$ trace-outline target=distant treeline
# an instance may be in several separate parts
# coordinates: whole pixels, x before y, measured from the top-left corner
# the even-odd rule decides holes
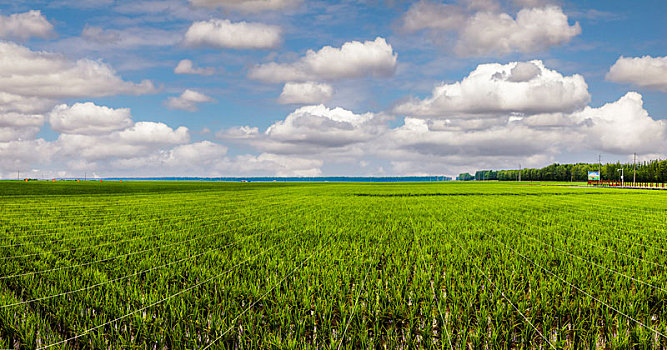
[[[580,163],[574,164],[561,164],[555,163],[543,168],[535,169],[530,168],[518,170],[482,170],[478,171],[473,175],[466,173],[459,174],[457,180],[467,181],[474,180],[484,180],[517,181],[521,172],[521,181],[587,181],[588,177],[588,171],[599,171],[599,164]],[[667,182],[667,160],[653,160],[645,162],[638,162],[636,166],[636,182]],[[633,163],[608,163],[601,166],[601,180],[616,180],[620,181],[621,172],[616,169],[624,168],[625,181],[633,181]]]

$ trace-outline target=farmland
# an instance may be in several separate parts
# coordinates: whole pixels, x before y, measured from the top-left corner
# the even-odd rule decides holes
[[[466,348],[667,348],[667,191],[579,188],[543,183],[410,183],[406,184],[143,182],[0,182],[0,349],[31,348],[68,349],[135,349],[340,348],[344,349],[409,348],[461,349]]]

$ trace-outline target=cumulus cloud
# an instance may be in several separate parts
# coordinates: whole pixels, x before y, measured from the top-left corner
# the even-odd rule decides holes
[[[7,16],[0,15],[0,37],[26,40],[32,37],[48,38],[54,35],[53,29],[53,25],[43,16],[39,10],[32,10],[24,13],[18,13]]]
[[[113,167],[125,169],[154,168],[156,174],[164,176],[166,171],[170,175],[182,174],[192,176],[196,170],[202,171],[205,168],[214,168],[219,162],[224,161],[228,150],[227,147],[208,141],[202,141],[190,144],[179,145],[171,149],[158,151],[148,155],[138,157],[117,159],[112,162]]]
[[[192,61],[188,59],[182,59],[177,65],[174,69],[174,73],[179,74],[190,74],[201,75],[206,76],[215,74],[215,69],[211,67],[203,68],[195,67]]]
[[[41,127],[29,126],[0,126],[0,143],[7,142],[16,141],[20,141],[33,140],[39,131]]]
[[[176,97],[169,97],[166,103],[167,107],[173,109],[177,109],[189,111],[198,111],[197,104],[206,102],[210,102],[214,101],[211,97],[190,89],[186,89],[180,96]]]
[[[87,160],[103,160],[113,158],[130,158],[149,153],[164,146],[178,144],[183,144],[189,142],[189,130],[184,127],[173,129],[163,123],[149,122],[138,122],[129,128],[103,135],[61,134],[56,141],[56,145],[62,151],[62,155],[74,157],[80,157]]]
[[[547,5],[542,7],[527,7],[520,10],[514,19],[510,14],[498,11],[499,6],[494,1],[471,1],[465,6],[454,4],[445,4],[422,0],[412,5],[402,18],[402,27],[405,31],[412,32],[424,29],[428,29],[452,34],[454,43],[454,51],[461,56],[484,56],[496,54],[503,55],[515,52],[521,52],[528,53],[540,51],[569,42],[573,37],[581,34],[581,26],[577,23],[570,25],[567,17],[560,7]]]
[[[396,113],[412,116],[449,118],[457,116],[461,117],[487,114],[492,117],[500,113],[514,113],[531,114],[555,112],[570,112],[584,107],[590,98],[584,78],[580,75],[564,76],[556,71],[546,68],[540,60],[527,62],[514,62],[503,65],[498,63],[480,65],[459,83],[437,85],[432,92],[432,96],[422,100],[414,99],[399,105],[395,109]]]
[[[664,155],[667,151],[667,123],[651,117],[643,107],[641,95],[631,92],[617,100],[597,108],[586,106],[590,99],[584,79],[578,75],[566,76],[544,67],[542,61],[481,64],[461,81],[436,87],[431,97],[407,102],[397,107],[405,115],[402,126],[390,127],[387,115],[372,113],[359,114],[340,108],[328,108],[322,105],[301,107],[263,131],[253,126],[223,130],[216,135],[221,139],[250,146],[263,153],[322,160],[322,165],[346,163],[355,170],[361,160],[368,169],[375,167],[366,160],[375,159],[391,164],[393,174],[454,174],[483,166],[493,168],[516,167],[518,163],[528,166],[543,166],[573,152],[595,151],[616,154]]]
[[[54,108],[49,115],[49,120],[54,130],[61,132],[57,140],[51,143],[53,148],[58,150],[58,157],[65,157],[69,161],[80,160],[84,163],[141,157],[145,156],[169,146],[185,144],[189,142],[189,130],[185,127],[172,128],[163,123],[155,122],[133,122],[129,108],[114,109],[104,106],[99,106],[89,102],[71,105],[59,105]]]
[[[328,84],[312,82],[297,83],[293,82],[289,82],[284,85],[281,95],[278,100],[279,103],[286,104],[317,104],[329,101],[333,93],[333,88]]]
[[[206,46],[220,48],[243,49],[270,49],[279,46],[281,42],[281,29],[277,26],[248,22],[238,22],[234,23],[228,20],[216,19],[210,19],[212,20],[195,22],[190,26],[184,37],[184,44],[191,46]]]
[[[587,150],[625,155],[634,153],[655,155],[667,153],[667,123],[663,120],[652,119],[643,107],[641,95],[631,91],[618,100],[597,108],[587,107],[572,113],[559,113],[538,114],[523,118],[499,114],[494,122],[472,129],[464,129],[453,120],[405,117],[403,125],[390,131],[374,142],[380,145],[377,149],[380,155],[394,161],[401,169],[425,169],[424,163],[441,163],[456,168],[478,168],[480,163],[494,168],[515,167],[518,162],[542,166],[567,152]]]
[[[653,120],[643,106],[642,96],[635,92],[629,92],[615,102],[608,103],[598,108],[587,107],[583,110],[574,114],[573,118],[581,122],[583,126],[581,131],[587,135],[586,142],[590,142],[592,147],[596,149],[617,154],[628,154],[637,152],[641,154],[667,152],[667,122],[663,120]]]
[[[0,86],[0,113],[6,113],[13,112],[33,114],[34,113],[43,113],[49,111],[55,103],[54,100],[38,97],[24,96],[3,92]]]
[[[463,8],[457,5],[438,3],[422,0],[412,5],[403,17],[403,29],[407,31],[412,32],[428,28],[433,29],[453,30],[458,28],[463,25],[466,19],[466,14]]]
[[[543,8],[525,8],[519,11],[515,19],[504,13],[496,14],[485,12],[479,12],[469,19],[461,30],[459,36],[459,40],[455,48],[456,52],[462,55],[472,55],[507,54],[513,52],[534,52],[544,50],[550,47],[566,43],[573,37],[582,33],[578,22],[570,27],[567,17],[559,7],[551,6]]]
[[[26,140],[30,140],[34,139],[44,122],[44,116],[39,114],[25,114],[13,112],[7,113],[0,113],[0,142],[4,142]]]
[[[524,7],[542,7],[546,5],[552,4],[555,2],[551,0],[512,0],[512,2],[515,6],[523,8]]]
[[[0,92],[0,142],[4,142],[22,140],[31,140],[36,136],[44,122],[44,114],[52,105],[53,101],[37,98],[28,98],[21,96]]]
[[[361,42],[357,41],[346,42],[339,48],[326,46],[317,51],[308,50],[305,56],[292,63],[277,63],[273,62],[256,66],[249,73],[250,78],[274,83],[292,81],[309,81],[332,80],[347,78],[356,78],[368,76],[384,77],[393,75],[396,69],[397,59],[397,54],[393,52],[393,47],[383,38],[379,37],[372,41]]]
[[[164,46],[169,46],[177,44],[180,39],[172,32],[167,30],[145,27],[135,27],[125,28],[121,30],[111,29],[104,29],[100,27],[86,25],[82,31],[81,38],[75,38],[67,39],[60,43],[59,47],[68,47],[84,46],[88,50],[102,50],[108,48],[120,48],[124,49],[151,46],[155,47]]]
[[[206,7],[217,7],[249,13],[273,10],[279,10],[294,7],[302,2],[302,0],[190,0],[191,5]]]
[[[654,57],[648,56],[628,58],[621,56],[610,69],[606,76],[606,80],[623,83],[630,83],[640,87],[659,90],[667,92],[667,56],[659,57]]]
[[[0,127],[39,127],[43,124],[44,120],[43,116],[38,114],[32,115],[17,113],[0,113]]]
[[[99,27],[86,25],[82,31],[81,35],[84,39],[104,44],[115,43],[119,42],[121,40],[119,31],[115,31],[105,30]]]
[[[64,133],[71,134],[94,135],[103,134],[129,127],[133,124],[131,117],[130,110],[126,108],[115,109],[103,106],[98,106],[90,102],[85,103],[77,103],[71,106],[64,104],[59,105],[54,108],[49,115],[49,121],[53,130]]]
[[[42,139],[36,140],[14,140],[7,142],[0,142],[0,170],[4,170],[8,172],[14,172],[18,170],[27,170],[34,164],[43,164],[49,161],[53,155],[55,150],[50,143]]]
[[[15,152],[2,164],[13,164],[23,166],[36,162],[47,164],[52,155],[61,150],[60,143],[35,139],[45,120],[49,120],[54,130],[70,134],[62,135],[79,136],[72,134],[79,133],[88,136],[132,126],[128,110],[116,110],[98,106],[91,103],[76,104],[71,106],[61,105],[54,108],[59,99],[68,98],[105,96],[121,94],[140,94],[154,92],[155,88],[151,82],[146,80],[139,84],[125,81],[109,66],[99,61],[84,59],[73,61],[62,55],[43,51],[33,51],[23,46],[9,42],[0,42],[0,145],[4,152]],[[33,155],[28,150],[31,146],[40,155]]]
[[[126,171],[140,171],[142,174],[156,176],[255,176],[261,175],[278,176],[316,176],[321,175],[321,167],[323,163],[321,160],[268,153],[262,153],[258,155],[245,154],[232,157],[227,155],[228,147],[209,141],[202,141],[190,144],[179,145],[169,149],[161,150],[142,156],[127,158],[117,158],[107,163],[110,168]]]
[[[268,172],[277,176],[294,176],[301,177],[318,176],[322,174],[321,168],[323,161],[319,159],[313,159],[267,153],[263,153],[257,156],[247,155],[237,157],[231,164],[236,167],[238,171],[245,173]]]
[[[235,128],[218,133],[218,137],[228,140],[250,144],[263,151],[280,154],[306,154],[335,149],[338,153],[348,151],[345,147],[363,142],[383,132],[386,127],[383,118],[372,113],[356,114],[342,108],[328,108],[323,105],[315,105],[301,107],[292,112],[283,120],[278,121],[268,127],[264,133],[259,133],[259,129],[249,127]]]
[[[558,130],[549,130],[528,127],[520,123],[511,122],[507,117],[500,123],[459,133],[459,127],[450,127],[445,123],[441,124],[439,120],[428,120],[413,118],[405,118],[403,126],[393,130],[392,138],[405,147],[418,150],[423,154],[434,154],[441,155],[458,154],[464,156],[504,156],[508,157],[517,156],[526,156],[554,152],[564,144],[568,142],[568,136],[560,134]]]
[[[95,97],[122,94],[141,94],[150,93],[156,91],[151,81],[145,80],[138,84],[122,80],[110,66],[102,62],[85,59],[72,61],[59,54],[33,51],[23,46],[8,42],[0,42],[0,92],[17,95],[50,98],[87,97]]]

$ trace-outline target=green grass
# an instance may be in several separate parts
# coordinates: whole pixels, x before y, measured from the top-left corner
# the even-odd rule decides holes
[[[667,348],[667,192],[557,186],[549,183],[411,183],[407,184],[145,182],[2,182],[0,191],[0,348],[105,349],[144,349],[329,348],[360,349],[392,348],[474,349],[595,348]]]

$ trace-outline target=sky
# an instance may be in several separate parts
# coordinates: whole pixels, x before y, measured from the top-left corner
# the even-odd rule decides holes
[[[666,1],[469,0],[433,1],[177,0],[86,0],[0,1],[0,178],[155,176],[362,176],[451,175],[482,169],[510,169],[545,166],[552,163],[597,162],[631,161],[635,152],[640,160],[667,158],[667,27],[664,23]]]

